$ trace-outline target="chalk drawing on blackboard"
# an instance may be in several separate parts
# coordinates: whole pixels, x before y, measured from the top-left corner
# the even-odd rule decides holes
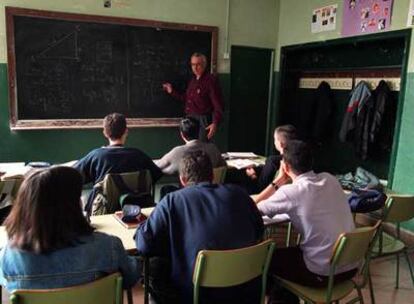
[[[216,59],[217,27],[196,26],[202,30],[195,30],[194,25],[167,23],[150,20],[137,20],[122,18],[48,12],[15,8],[6,8],[7,25],[11,32],[8,36],[8,53],[15,65],[11,65],[9,86],[11,104],[10,111],[10,124],[12,129],[51,128],[84,128],[101,127],[101,117],[110,112],[117,111],[127,113],[133,126],[171,126],[176,125],[183,112],[183,105],[175,101],[162,90],[161,84],[166,81],[172,82],[179,92],[184,91],[188,78],[192,75],[187,61],[193,52],[197,50],[206,54],[211,60],[210,66],[215,66]]]
[[[96,61],[99,62],[112,62],[113,55],[112,42],[113,41],[100,41],[96,42]]]
[[[57,39],[55,39],[43,50],[37,55],[35,55],[35,58],[40,59],[62,59],[80,61],[79,55],[78,44],[78,32],[76,31]]]

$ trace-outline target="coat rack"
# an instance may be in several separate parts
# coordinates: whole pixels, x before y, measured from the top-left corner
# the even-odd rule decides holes
[[[396,68],[386,69],[378,69],[370,68],[368,69],[359,69],[344,71],[305,71],[300,74],[299,81],[299,88],[304,89],[316,89],[322,81],[328,82],[332,90],[351,90],[361,81],[365,81],[371,89],[375,89],[380,81],[383,80],[387,83],[392,91],[400,91],[401,74],[401,70]]]

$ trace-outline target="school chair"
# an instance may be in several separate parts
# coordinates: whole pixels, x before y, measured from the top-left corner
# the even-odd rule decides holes
[[[213,178],[212,182],[215,184],[220,184],[224,183],[227,170],[227,166],[220,166],[222,167],[213,168]]]
[[[141,170],[141,171],[122,173],[110,173],[105,176],[103,180],[94,186],[96,193],[92,208],[92,215],[96,215],[112,213],[121,209],[124,204],[136,204],[143,208],[154,206],[153,191],[151,175],[149,170]],[[103,199],[102,208],[98,205],[99,201]]]
[[[379,236],[373,250],[373,258],[394,255],[396,256],[396,283],[395,288],[399,288],[399,263],[400,265],[399,255],[403,253],[408,264],[412,281],[414,285],[414,278],[412,266],[407,250],[407,245],[401,240],[400,231],[400,224],[403,222],[408,221],[414,218],[414,195],[404,195],[390,194],[387,199],[383,213],[382,218],[383,223],[395,224],[395,236],[385,232],[384,231],[382,224],[379,229]]]
[[[13,200],[16,196],[21,184],[23,180],[22,178],[20,179],[14,179],[0,180],[0,209],[4,208],[11,205]]]
[[[198,253],[195,264],[193,275],[194,292],[193,293],[194,304],[199,304],[199,297],[200,287],[229,287],[242,284],[260,276],[262,284],[261,289],[261,303],[264,303],[268,268],[271,260],[275,245],[273,241],[268,240],[253,246],[232,250],[202,250]]]
[[[48,289],[20,290],[16,290],[11,293],[10,300],[12,304],[82,304],[93,304],[97,303],[102,304],[123,304],[122,275],[118,272],[89,283],[65,288]]]
[[[0,225],[10,212],[13,201],[16,198],[18,190],[23,180],[24,179],[20,178],[18,179],[13,179],[1,180],[0,183]]]
[[[374,227],[365,227],[357,228],[351,232],[341,234],[336,241],[330,261],[330,267],[328,285],[324,288],[317,288],[306,286],[275,276],[275,278],[280,285],[295,294],[307,303],[334,303],[338,302],[349,294],[355,289],[357,290],[357,296],[346,303],[354,303],[358,301],[363,302],[363,298],[361,288],[365,286],[369,279],[369,273],[370,251],[375,240],[374,235],[381,222],[378,222]],[[334,277],[335,269],[341,265],[356,264],[359,262],[363,262],[359,275],[355,278],[341,282],[335,284]]]

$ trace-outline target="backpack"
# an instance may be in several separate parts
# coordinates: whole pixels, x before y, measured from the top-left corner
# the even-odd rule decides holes
[[[131,204],[140,206],[140,208],[154,206],[152,194],[152,184],[150,172],[146,169],[141,171],[116,174],[107,174],[102,181],[94,185],[94,194],[91,206],[91,215],[99,215],[113,213],[116,211],[121,210],[124,204]]]
[[[349,204],[352,212],[361,213],[371,212],[379,209],[383,207],[385,203],[387,196],[382,192],[374,189],[364,190],[360,190],[354,189],[351,194],[351,195],[348,199]]]

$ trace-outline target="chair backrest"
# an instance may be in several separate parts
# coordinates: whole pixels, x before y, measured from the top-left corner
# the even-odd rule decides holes
[[[112,213],[120,209],[121,209],[120,200],[121,195],[126,194],[132,193],[137,195],[141,195],[143,198],[148,199],[153,201],[152,194],[152,182],[151,175],[149,170],[141,170],[141,171],[122,173],[113,173],[107,174],[101,183],[100,187],[102,187],[102,193],[105,197],[107,201],[108,206],[107,213]]]
[[[275,245],[270,239],[257,245],[233,250],[203,250],[199,252],[196,261],[193,275],[194,293],[194,304],[198,303],[199,291],[199,287],[228,287],[242,284],[254,278],[262,276],[262,284],[261,303],[264,303],[267,273]]]
[[[363,227],[357,228],[350,232],[341,234],[338,238],[334,247],[333,253],[331,257],[331,262],[335,267],[343,265],[351,264],[363,261],[366,255],[372,240],[375,232],[379,224],[371,227]]]
[[[4,208],[8,206],[12,205],[12,203],[17,194],[19,188],[23,180],[24,179],[9,179],[5,180],[1,180],[0,183],[0,209]]]
[[[331,263],[328,285],[326,303],[330,303],[334,281],[334,276],[336,267],[346,265],[361,263],[362,267],[361,273],[363,277],[362,284],[364,286],[367,280],[372,247],[376,241],[378,227],[381,225],[381,221],[378,221],[375,226],[369,227],[363,227],[357,228],[350,232],[342,233],[337,239],[331,258],[330,265]]]
[[[213,168],[213,181],[211,181],[215,184],[219,184],[224,183],[225,178],[227,170],[227,166],[223,166],[221,167]]]
[[[92,282],[71,287],[51,289],[19,290],[13,291],[10,297],[11,304],[74,304],[93,304],[97,303],[102,304],[123,304],[122,283],[122,278],[120,273],[115,273]]]
[[[397,223],[407,221],[414,218],[414,195],[396,195],[390,194],[385,204],[385,207],[383,221],[388,222]]]

